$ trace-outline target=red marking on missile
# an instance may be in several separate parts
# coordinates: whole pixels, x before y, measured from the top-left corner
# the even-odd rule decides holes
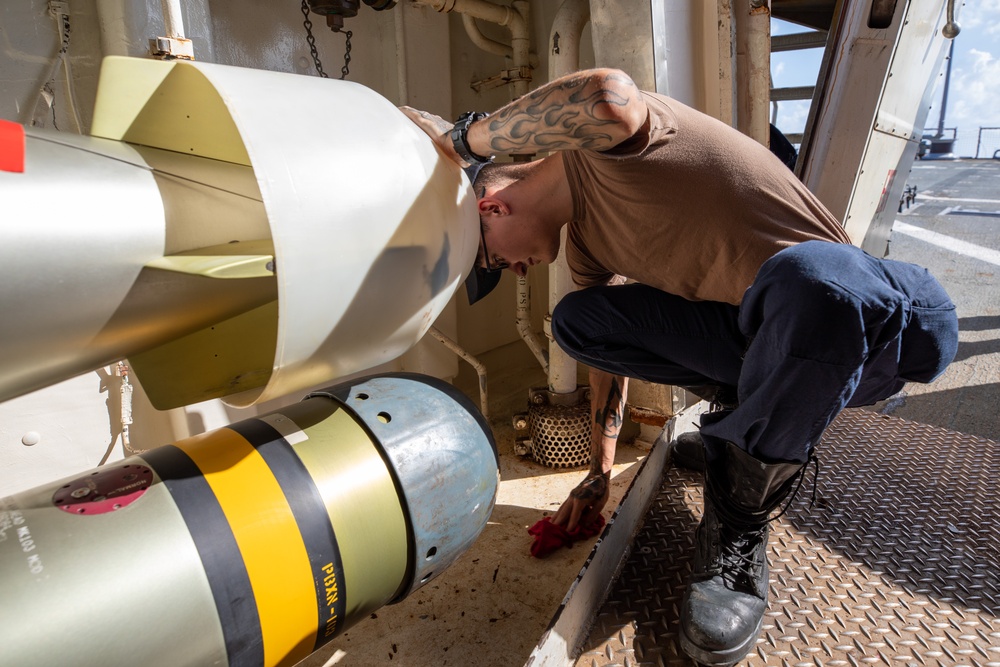
[[[25,164],[25,133],[23,125],[8,120],[0,120],[0,171],[23,173]]]

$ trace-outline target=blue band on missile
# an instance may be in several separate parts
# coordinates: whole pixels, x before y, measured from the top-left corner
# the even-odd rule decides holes
[[[195,463],[178,446],[166,445],[143,453],[142,457],[163,481],[185,522],[200,556],[214,598],[231,667],[261,667],[265,664],[260,621],[250,580],[230,525],[215,495]]]
[[[312,477],[292,447],[280,433],[267,423],[257,419],[249,419],[227,427],[239,434],[254,447],[268,466],[285,495],[307,551],[315,584],[318,620],[314,651],[340,634],[345,625],[346,603],[346,585],[340,551],[324,501]]]

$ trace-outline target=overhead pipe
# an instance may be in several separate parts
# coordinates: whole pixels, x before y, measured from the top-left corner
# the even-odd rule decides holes
[[[150,52],[155,57],[170,59],[194,60],[193,45],[191,41],[184,36],[184,27],[180,0],[161,0],[161,12],[164,24],[165,36],[158,36],[150,40]]]
[[[141,8],[129,0],[96,0],[96,10],[100,36],[102,56],[124,56],[141,57],[169,55],[174,58],[193,59],[193,44],[186,34],[191,33],[199,38],[199,57],[210,62],[214,60],[209,0],[162,0],[158,3],[143,3]]]
[[[480,29],[474,17],[464,13],[462,16],[463,25],[468,36],[475,46],[486,52],[505,57],[511,57],[512,51],[510,46],[501,42],[492,39],[485,36]]]
[[[161,0],[162,14],[165,26],[167,38],[180,39],[185,39],[183,19],[180,0]]]
[[[488,52],[511,58],[515,67],[529,66],[529,48],[530,42],[527,19],[528,2],[517,1],[511,6],[501,5],[483,0],[421,0],[417,4],[426,5],[441,13],[455,12],[462,15],[463,23],[470,38],[476,46]],[[475,24],[474,19],[480,19],[507,28],[511,34],[511,43],[509,47],[484,36]],[[528,81],[512,81],[515,98],[527,92]]]
[[[495,40],[484,35],[474,17],[467,15],[462,15],[463,25],[470,40],[478,47],[482,50],[493,54],[508,58],[512,58],[512,50],[511,46],[502,42]],[[529,62],[532,69],[536,68],[538,65],[537,57],[533,54],[529,54]]]

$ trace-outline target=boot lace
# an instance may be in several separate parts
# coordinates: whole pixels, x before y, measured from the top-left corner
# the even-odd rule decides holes
[[[706,492],[712,498],[713,506],[719,522],[718,550],[713,550],[717,555],[708,565],[706,575],[721,576],[728,588],[759,594],[757,588],[767,562],[765,550],[770,524],[785,515],[803,485],[806,468],[812,463],[814,470],[810,508],[815,504],[820,463],[816,454],[811,452],[807,463],[784,483],[786,487],[794,487],[787,494],[779,492],[775,494],[776,501],[756,511],[749,512],[725,500],[720,501],[719,483],[710,474],[706,479]],[[770,516],[783,500],[783,505],[777,514]]]

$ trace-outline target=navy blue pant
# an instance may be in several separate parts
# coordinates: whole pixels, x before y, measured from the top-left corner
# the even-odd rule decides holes
[[[804,462],[827,426],[844,407],[872,404],[899,391],[906,381],[929,382],[943,372],[956,353],[958,327],[955,307],[942,287],[925,269],[912,264],[875,258],[850,245],[813,241],[786,248],[764,263],[739,306],[707,301],[693,302],[641,284],[589,288],[566,295],[553,313],[552,330],[557,343],[577,361],[605,371],[652,382],[689,387],[712,384],[737,387],[737,408],[704,415],[701,432],[707,443],[732,442],[760,460]]]

